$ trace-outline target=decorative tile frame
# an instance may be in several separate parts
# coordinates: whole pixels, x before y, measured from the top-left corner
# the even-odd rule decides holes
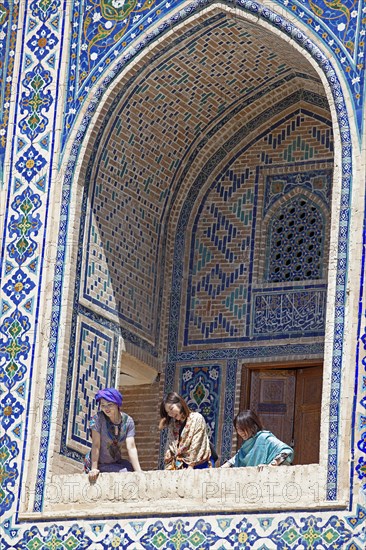
[[[338,113],[338,120],[346,120],[347,115],[341,90],[337,77],[329,61],[315,45],[311,44],[308,38],[279,17],[266,9],[261,12],[260,6],[251,4],[248,11],[256,13],[261,15],[286,32],[290,32],[297,42],[302,43],[315,54],[316,59],[331,82],[332,93],[336,100],[335,106]],[[339,302],[344,303],[345,283],[345,272],[344,259],[347,251],[348,223],[349,182],[351,175],[349,164],[344,164],[342,191],[342,207],[344,214],[340,214],[343,221],[340,230],[340,242],[339,249],[342,253],[339,260],[337,284],[338,288],[337,295]],[[330,500],[336,499],[336,478],[337,448],[338,420],[334,420],[331,427],[329,448],[332,450],[329,454],[328,477],[329,488],[328,495]],[[336,337],[334,343],[335,356],[334,363],[334,386],[331,392],[334,404],[338,404],[340,392],[341,356],[343,334],[342,321],[335,329]],[[351,142],[349,133],[346,127],[340,132],[343,145],[342,152],[344,162],[351,160]],[[183,235],[184,226],[191,206],[187,203],[181,214],[177,229],[177,235]],[[82,128],[86,127],[87,120],[89,120],[102,90],[95,97],[95,104],[91,103]],[[177,260],[173,264],[178,267],[181,256],[182,245],[175,246],[175,256]],[[172,387],[171,372],[167,367],[166,376],[166,388]],[[75,152],[72,156],[76,161],[79,140],[83,137],[81,131],[75,143]],[[344,306],[339,306],[343,309],[337,309],[337,319],[343,318]],[[169,356],[175,349],[170,338],[168,346]],[[175,267],[174,279],[179,280],[179,272],[181,268]],[[171,320],[176,317],[175,310],[177,303],[171,310]],[[66,190],[68,187],[68,175],[65,180]],[[72,165],[70,162],[68,172],[72,172]],[[240,3],[248,9],[246,2]],[[117,64],[116,71],[121,66]],[[338,315],[342,310],[342,316]],[[113,76],[112,72],[109,81]],[[128,56],[125,61],[129,60]]]
[[[85,447],[91,446],[88,421],[97,411],[97,405],[94,398],[96,391],[101,387],[115,387],[118,362],[118,341],[120,337],[120,331],[114,325],[86,310],[80,309],[76,324],[76,345],[70,357],[72,366],[69,370],[70,376],[70,381],[67,385],[62,434],[61,453],[72,458],[81,460],[82,456],[85,452]]]
[[[154,536],[159,532],[168,541],[175,541],[177,533],[187,540],[197,532],[199,537],[214,530],[217,544],[241,544],[249,531],[255,537],[250,518],[217,518],[207,525],[203,519],[187,519],[185,526],[181,521],[130,521],[122,525],[90,522],[81,526],[65,522],[61,525],[44,524],[27,529],[13,526],[9,514],[15,500],[16,490],[21,483],[23,474],[18,471],[19,458],[24,457],[25,439],[23,448],[18,436],[28,425],[22,426],[21,416],[30,404],[31,382],[26,388],[25,375],[32,376],[34,355],[29,353],[35,346],[29,329],[37,330],[36,316],[40,306],[39,288],[27,283],[28,297],[14,308],[12,299],[2,301],[1,356],[19,361],[16,378],[3,375],[1,379],[2,424],[7,433],[1,439],[2,457],[1,467],[7,476],[1,480],[7,501],[2,507],[5,516],[1,526],[5,532],[4,548],[16,547],[23,548],[42,542],[70,547],[70,541],[78,548],[89,547],[91,541],[106,548],[127,537],[144,542],[144,547],[156,548]],[[15,214],[12,220],[23,221],[27,217],[16,210],[18,189],[27,184],[32,190],[32,205],[37,205],[36,189],[40,191],[42,198],[42,225],[35,229],[34,222],[41,218],[27,218],[32,225],[25,233],[37,238],[26,268],[31,275],[31,281],[40,286],[44,256],[43,237],[47,222],[47,208],[49,204],[51,179],[47,176],[42,150],[46,151],[50,167],[54,151],[49,134],[55,102],[47,104],[48,88],[51,82],[57,91],[60,80],[60,58],[50,52],[47,62],[51,68],[50,75],[44,70],[45,79],[42,90],[45,112],[41,113],[46,127],[35,147],[34,129],[27,133],[28,145],[21,138],[14,148],[14,173],[10,174],[12,184],[9,188],[7,203],[9,207],[4,227],[3,268],[4,279],[7,283],[17,257],[11,258],[11,244],[16,242],[9,219],[11,208]],[[338,430],[338,405],[335,401],[340,394],[340,381],[347,252],[349,217],[347,212],[351,175],[351,149],[347,114],[344,108],[343,96],[330,63],[308,38],[283,18],[257,4],[242,3],[249,12],[256,13],[284,30],[313,54],[323,66],[333,92],[342,133],[343,149],[342,155],[344,184],[340,233],[335,339],[333,397],[331,409],[333,436]],[[365,509],[357,504],[355,511],[345,515],[344,521],[334,514],[311,515],[300,513],[298,520],[288,515],[272,530],[271,525],[279,518],[269,515],[253,521],[265,546],[269,539],[278,549],[286,543],[294,548],[300,544],[309,549],[313,541],[337,541],[349,548],[361,548],[364,541],[363,525],[365,517]],[[44,422],[51,414],[54,364],[57,345],[57,330],[62,282],[63,234],[67,227],[67,201],[63,205],[54,292],[54,306],[48,374],[49,380],[45,395]],[[62,52],[63,20],[66,4],[58,1],[40,3],[35,0],[25,2],[29,12],[27,32],[35,35],[44,24],[48,34],[56,36]],[[352,70],[343,72],[351,89],[359,90],[355,110],[358,129],[362,129],[364,91],[362,70],[357,67],[351,58]],[[41,508],[49,433],[42,435],[37,505]],[[72,162],[76,160],[79,145],[95,105],[89,111],[75,145],[67,171],[64,191],[67,198],[72,175]],[[44,55],[31,43],[24,45],[21,54],[25,69]],[[330,454],[329,467],[329,499],[334,499],[336,488],[336,452]],[[307,24],[317,32],[326,32],[327,27],[316,17]],[[336,47],[337,37],[332,23],[331,33],[324,38],[331,48]],[[352,428],[360,434],[364,427],[361,414],[357,424],[354,409]],[[358,396],[364,389],[364,381],[357,370]],[[364,477],[364,463],[361,456],[358,463],[359,480]],[[357,45],[355,56],[364,56],[364,46]],[[364,2],[357,2],[359,19],[364,9]],[[360,451],[364,453],[363,438],[355,443]],[[33,93],[24,81],[24,97]],[[40,69],[34,69],[29,78],[38,78]],[[309,8],[298,14],[301,21]],[[363,303],[360,297],[360,324]],[[293,3],[295,11],[304,7]],[[101,97],[103,91],[98,91],[96,101]],[[360,403],[364,409],[366,404],[363,398]],[[13,397],[17,402],[7,404]],[[25,204],[26,198],[22,198],[20,204]],[[345,63],[340,58],[340,67]]]

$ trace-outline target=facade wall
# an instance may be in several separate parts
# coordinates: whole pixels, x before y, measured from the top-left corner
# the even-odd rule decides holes
[[[108,0],[97,2],[6,2],[0,4],[3,85],[0,154],[2,172],[1,205],[2,247],[0,501],[3,548],[19,548],[54,545],[77,548],[177,548],[181,547],[228,548],[313,548],[362,548],[365,541],[365,414],[363,350],[363,242],[365,163],[364,113],[365,7],[361,1],[340,10],[308,3],[274,2],[270,7],[252,3],[232,5],[168,4],[119,5]],[[92,395],[98,386],[116,384],[123,349],[162,372],[162,385],[125,388],[125,407],[139,420],[142,464],[148,468],[158,455],[159,439],[152,440],[155,421],[147,412],[156,408],[162,389],[177,388],[194,396],[203,375],[209,425],[224,459],[232,450],[231,418],[238,404],[239,368],[244,361],[325,356],[325,372],[319,479],[325,480],[320,500],[312,505],[304,471],[294,470],[295,487],[307,497],[286,494],[287,501],[273,510],[268,501],[257,507],[246,491],[232,497],[227,509],[223,500],[210,509],[191,503],[188,485],[176,487],[184,502],[163,495],[164,477],[157,475],[156,509],[149,511],[134,498],[127,518],[117,497],[102,496],[103,512],[97,511],[98,494],[70,507],[71,496],[58,500],[59,474],[78,470],[87,435],[86,417],[93,409]],[[334,163],[332,196],[308,188],[303,193],[332,213],[323,237],[330,258],[320,277],[327,289],[327,322],[324,329],[283,342],[273,334],[263,347],[244,340],[255,325],[242,322],[235,306],[235,288],[225,296],[231,322],[208,324],[215,311],[215,299],[205,305],[211,291],[197,296],[199,272],[218,252],[226,254],[221,245],[198,255],[210,242],[203,217],[196,216],[201,205],[226,208],[210,188],[222,173],[222,193],[231,188],[236,170],[268,168],[271,153],[279,165],[285,151],[293,164],[309,161],[308,170],[325,170]],[[256,39],[245,54],[252,59],[254,49],[261,52],[253,66],[254,91],[261,92],[269,73],[290,79],[267,96],[268,106],[305,87],[311,98],[326,96],[327,106],[315,105],[308,115],[308,101],[300,102],[305,124],[296,132],[296,144],[304,131],[304,146],[272,145],[277,130],[259,122],[254,127],[248,124],[267,109],[260,98],[223,119],[219,98],[226,97],[225,109],[239,98],[240,83],[225,78],[226,90],[214,89],[221,69],[238,77],[247,71],[234,47],[225,51],[219,33],[233,43],[250,35]],[[137,181],[136,155],[143,155],[142,139],[147,137],[157,165],[147,162],[142,178],[153,180],[143,199],[151,192],[156,207],[140,233],[138,216],[127,220],[120,186],[130,169],[129,182]],[[195,109],[189,112],[179,94],[187,77],[168,55],[181,47],[190,78],[196,57],[207,51],[209,68],[203,69],[208,93],[188,87]],[[269,257],[265,247],[266,217],[261,222],[262,251],[249,265],[258,284]],[[281,66],[275,38],[280,39],[285,57],[293,54],[300,76]],[[175,78],[172,84],[160,82],[156,71],[147,76],[147,64],[158,67],[155,55],[167,64],[161,73]],[[145,126],[161,121],[164,163],[153,146],[156,134]],[[267,141],[252,146],[245,156],[238,154],[251,135],[265,128]],[[106,193],[111,209],[101,195],[104,180],[112,175],[119,184],[117,195]],[[118,118],[129,117],[138,133],[123,131],[124,147],[120,145]],[[187,139],[193,144],[189,162],[164,164],[170,156],[182,157]],[[146,236],[150,252],[137,263],[139,247]],[[189,315],[184,302],[188,288],[196,288]],[[118,234],[127,230],[130,241],[118,251]],[[108,134],[111,146],[100,152],[98,139]],[[242,227],[225,235],[243,243]],[[266,188],[263,182],[258,198],[265,206]],[[152,86],[155,103],[147,101],[149,91]],[[145,270],[143,280],[137,278],[142,263]],[[240,344],[232,338],[238,325]],[[203,152],[200,141],[202,135],[208,138]],[[151,501],[152,485],[143,495]],[[240,135],[244,112],[247,125]],[[248,201],[255,186],[246,188]],[[136,193],[123,190],[126,200]],[[138,484],[153,478],[143,474]],[[335,144],[331,150],[330,122]],[[190,258],[199,267],[189,270]],[[120,158],[126,151],[125,170]],[[136,294],[124,297],[125,288]],[[218,125],[210,135],[212,120]],[[323,117],[313,124],[314,114]],[[158,181],[165,189],[153,188]]]

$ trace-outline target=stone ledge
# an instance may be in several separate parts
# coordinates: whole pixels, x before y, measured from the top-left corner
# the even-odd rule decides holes
[[[101,474],[95,484],[90,484],[85,474],[67,475],[54,475],[51,482],[47,484],[43,512],[39,514],[34,514],[26,505],[20,513],[21,521],[36,517],[40,519],[63,517],[62,518],[118,517],[142,515],[172,515],[177,514],[270,511],[304,509],[312,510],[322,508],[343,508],[348,503],[341,501],[326,501],[324,477],[319,465],[283,467],[266,467],[260,472],[255,468],[248,468],[170,471],[154,471],[119,474]],[[24,501],[29,502],[25,495]]]

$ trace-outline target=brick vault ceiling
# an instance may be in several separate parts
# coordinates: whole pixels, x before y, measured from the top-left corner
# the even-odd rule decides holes
[[[133,83],[121,94],[119,104],[109,115],[108,133],[102,141],[103,166],[99,165],[99,174],[120,182],[122,188],[127,182],[130,189],[139,188],[142,195],[147,191],[147,201],[153,199],[155,211],[162,209],[178,170],[182,168],[187,153],[206,133],[236,109],[241,112],[226,123],[226,133],[244,124],[254,113],[258,114],[295,91],[309,89],[324,94],[320,80],[308,61],[288,43],[256,25],[220,14],[211,20],[202,22],[190,31],[190,36],[182,36],[171,44],[163,43],[165,51],[160,53],[138,74]],[[102,168],[108,165],[107,171]]]
[[[155,317],[156,311],[157,289],[161,281],[161,251],[166,217],[172,205],[170,201],[180,184],[184,195],[197,171],[197,166],[193,167],[191,177],[179,178],[185,170],[189,172],[194,151],[200,151],[200,156],[209,159],[220,144],[255,117],[296,93],[299,98],[305,89],[318,95],[325,95],[320,79],[306,58],[284,41],[260,27],[237,18],[220,13],[208,20],[197,20],[160,44],[160,51],[154,50],[146,62],[143,57],[133,68],[134,74],[126,84],[121,82],[117,97],[101,123],[100,132],[90,161],[91,181],[92,227],[88,234],[94,236],[87,246],[90,258],[98,257],[98,279],[101,285],[109,277],[114,290],[110,288],[103,299],[112,313],[119,310],[122,318],[128,319],[132,311],[147,311],[147,315],[135,320],[135,329],[154,342],[156,335]],[[84,262],[84,274],[88,272],[88,258]],[[90,285],[86,285],[91,295],[97,291]],[[134,287],[132,299],[127,298],[131,293],[130,284]]]

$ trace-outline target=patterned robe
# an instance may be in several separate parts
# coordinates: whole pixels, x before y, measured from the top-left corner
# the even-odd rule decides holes
[[[196,466],[210,459],[211,454],[206,422],[203,416],[197,412],[190,412],[185,424],[179,436],[179,434],[182,423],[172,418],[168,426],[168,437],[165,455],[165,469],[175,470],[183,468],[186,466]]]

